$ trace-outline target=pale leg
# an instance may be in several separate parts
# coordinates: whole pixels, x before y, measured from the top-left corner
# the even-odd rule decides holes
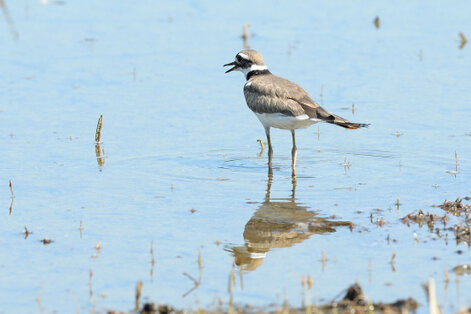
[[[292,136],[293,147],[292,148],[292,176],[296,176],[296,165],[297,149],[295,139],[295,129],[291,130]]]
[[[272,162],[273,152],[270,135],[270,128],[266,126],[265,131],[267,137],[268,147],[268,160],[269,174],[273,173],[272,172]]]

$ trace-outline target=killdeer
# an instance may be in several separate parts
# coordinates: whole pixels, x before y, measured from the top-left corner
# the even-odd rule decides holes
[[[367,127],[369,124],[353,123],[328,111],[317,104],[302,87],[286,79],[271,74],[264,62],[262,55],[256,51],[249,48],[238,53],[235,57],[236,60],[223,66],[234,66],[224,73],[228,73],[235,70],[242,72],[245,76],[247,81],[244,87],[244,94],[248,106],[256,115],[264,127],[269,148],[268,153],[268,159],[269,170],[271,173],[271,164],[273,152],[270,135],[270,127],[291,130],[293,146],[292,149],[292,172],[294,177],[296,174],[296,165],[297,149],[295,139],[295,129],[305,128],[318,122],[325,122],[333,124],[349,129],[357,129],[361,127]]]

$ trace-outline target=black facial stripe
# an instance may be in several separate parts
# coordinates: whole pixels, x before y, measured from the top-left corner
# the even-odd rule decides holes
[[[254,63],[253,62],[244,58],[240,57],[242,56],[237,55],[236,57],[236,61],[240,67],[244,67],[244,68],[249,66]]]

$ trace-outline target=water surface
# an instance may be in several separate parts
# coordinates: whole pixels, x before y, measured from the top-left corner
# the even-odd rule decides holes
[[[469,245],[455,242],[449,230],[447,242],[417,225],[405,226],[399,219],[418,209],[443,214],[434,204],[470,195],[469,180],[471,174],[470,46],[459,49],[459,31],[471,38],[470,5],[466,0],[446,3],[372,2],[290,3],[193,1],[168,2],[64,1],[4,1],[19,36],[16,40],[9,23],[2,23],[0,47],[0,142],[3,150],[0,156],[0,198],[4,205],[0,251],[0,307],[2,312],[66,312],[134,308],[135,283],[143,281],[143,298],[184,308],[209,307],[219,299],[228,302],[227,282],[234,263],[236,272],[235,303],[260,305],[286,301],[300,307],[302,296],[301,277],[311,275],[314,281],[313,298],[318,303],[328,302],[357,280],[370,300],[389,302],[412,296],[422,304],[419,313],[428,311],[421,283],[435,277],[439,302],[446,313],[471,304],[469,277],[457,277],[450,271],[450,283],[445,286],[444,271],[469,262]],[[242,91],[244,79],[239,73],[224,75],[223,67],[242,47],[242,24],[251,23],[248,44],[262,53],[271,72],[296,81],[328,109],[355,122],[372,123],[370,128],[350,132],[325,123],[297,132],[298,176],[294,183],[290,173],[290,132],[273,130],[274,176],[267,176],[266,152],[260,157],[258,139],[265,139],[262,126],[246,106]],[[97,163],[94,136],[98,116],[103,117],[104,164]],[[200,287],[183,297],[194,285],[183,273],[199,278],[198,251],[203,265]],[[11,178],[15,197],[9,216],[11,197],[8,183]],[[46,247],[38,241],[46,237],[55,241]],[[381,18],[379,30],[373,25],[375,15]],[[456,171],[455,151],[459,159],[456,176],[446,171]],[[387,222],[382,227],[372,222],[382,218]],[[33,232],[25,240],[24,225]],[[151,242],[156,263],[152,268]],[[394,268],[388,263],[395,252]]]

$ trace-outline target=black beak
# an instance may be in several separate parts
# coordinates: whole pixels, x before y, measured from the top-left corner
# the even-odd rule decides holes
[[[224,65],[224,67],[226,66],[230,66],[234,65],[235,66],[231,68],[224,73],[228,73],[236,69],[237,69],[238,66],[236,62],[235,61]]]

